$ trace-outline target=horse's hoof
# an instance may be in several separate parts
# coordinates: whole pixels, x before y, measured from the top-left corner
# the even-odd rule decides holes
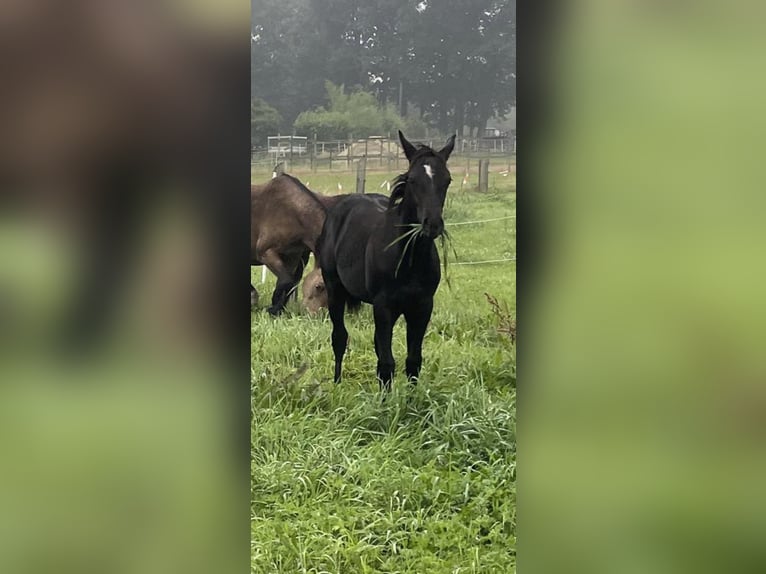
[[[267,309],[267,310],[269,314],[275,317],[280,315],[284,309],[272,306]]]

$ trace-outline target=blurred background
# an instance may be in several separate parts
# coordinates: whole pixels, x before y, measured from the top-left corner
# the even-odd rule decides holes
[[[241,1],[74,0],[66,3],[42,0],[7,1],[0,4],[0,122],[0,382],[0,449],[4,455],[0,479],[0,571],[9,572],[206,572],[248,567],[248,375],[247,311],[246,279],[246,246],[248,176],[249,106],[248,90],[250,6]]]
[[[519,363],[519,563],[523,569],[557,572],[761,572],[766,566],[765,544],[766,364],[762,347],[766,307],[762,299],[766,277],[761,261],[766,240],[760,159],[763,148],[764,55],[763,4],[752,2],[613,2],[586,0],[562,6],[547,15],[545,28],[529,30],[520,15],[519,132],[525,144],[519,167],[521,323]],[[545,68],[534,88],[545,87],[545,105],[531,122],[526,110],[542,106],[524,78],[541,74],[523,54],[534,47],[542,51],[529,59]],[[545,258],[531,262],[527,258],[538,240],[543,241]],[[529,229],[532,205],[539,230]]]

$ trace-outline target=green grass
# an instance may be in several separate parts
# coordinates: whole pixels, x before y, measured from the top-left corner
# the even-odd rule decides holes
[[[515,345],[497,330],[498,321],[485,297],[485,291],[506,303],[515,317],[515,263],[459,267],[450,253],[450,287],[443,281],[436,296],[434,313],[424,343],[424,363],[419,386],[408,386],[402,371],[406,352],[404,322],[396,324],[393,347],[398,369],[391,395],[382,403],[376,380],[371,309],[365,305],[359,314],[346,317],[350,336],[342,383],[332,384],[331,325],[325,311],[317,317],[307,316],[294,301],[285,315],[275,320],[262,310],[252,313],[252,445],[251,570],[260,573],[330,572],[335,573],[395,572],[406,573],[507,573],[515,571],[515,390],[516,384]],[[515,219],[449,228],[460,262],[515,257]],[[444,216],[447,223],[515,215],[515,195],[511,178],[486,195],[451,189]],[[265,307],[275,284],[271,274],[263,285],[259,267],[251,274]]]

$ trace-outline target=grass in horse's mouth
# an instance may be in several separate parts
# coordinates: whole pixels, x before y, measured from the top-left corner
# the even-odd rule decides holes
[[[395,276],[396,277],[406,254],[410,246],[423,232],[423,223],[412,223],[399,226],[402,227],[409,227],[410,229],[386,246],[385,250],[402,241],[406,240],[402,253],[396,267]],[[448,286],[451,290],[451,285],[450,278],[448,274],[448,246],[457,260],[457,254],[450,235],[445,228],[439,237],[439,241],[441,245],[442,258],[442,263],[444,271],[444,276]]]
[[[448,272],[448,255],[447,248],[451,249],[457,261],[457,254],[453,244],[451,236],[445,228],[439,238],[439,240],[441,247],[442,257],[442,262],[444,273],[444,277],[448,287],[450,290],[452,288],[450,278]]]
[[[385,250],[387,250],[394,245],[405,239],[407,240],[403,249],[395,270],[395,277],[398,277],[398,272],[411,243],[417,239],[417,237],[421,235],[423,231],[423,223],[412,223],[403,225],[400,227],[410,227],[410,229],[386,246]],[[411,262],[412,260],[412,255],[414,249],[411,253]]]

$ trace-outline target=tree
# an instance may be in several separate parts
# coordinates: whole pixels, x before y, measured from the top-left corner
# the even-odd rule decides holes
[[[324,93],[324,80],[329,77],[326,62],[328,48],[324,45],[325,41],[314,21],[314,2],[310,0],[259,0],[252,5],[251,54],[251,94],[271,103],[283,117],[282,131],[289,131],[298,114],[321,103]]]
[[[482,130],[492,114],[505,114],[515,102],[515,0],[428,0],[420,3],[402,33],[413,39],[410,49],[413,65],[410,96],[419,106],[424,117],[443,131],[461,130],[465,125]]]
[[[326,87],[328,107],[320,107],[314,110],[301,113],[295,121],[295,131],[311,136],[316,133],[317,138],[326,140],[335,139],[345,139],[351,135],[355,137],[367,137],[377,135],[386,135],[402,127],[403,122],[392,105],[379,105],[374,95],[358,88],[346,93],[344,86],[337,86],[328,81]]]
[[[271,135],[276,135],[280,129],[282,122],[282,118],[278,111],[259,98],[254,98],[251,102],[251,143],[252,147],[259,147],[264,146],[267,142],[267,137]]]

